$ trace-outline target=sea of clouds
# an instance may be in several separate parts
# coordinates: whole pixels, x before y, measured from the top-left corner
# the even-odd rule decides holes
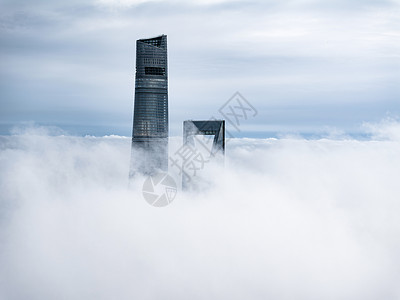
[[[229,139],[226,150],[225,167],[206,165],[209,187],[196,191],[178,191],[175,199],[168,207],[156,208],[145,202],[141,191],[145,178],[138,177],[129,185],[130,138],[116,136],[94,137],[78,137],[65,135],[50,128],[33,127],[15,131],[11,136],[0,136],[0,299],[364,299],[400,299],[400,123],[387,120],[377,124],[365,124],[364,129],[369,138],[358,140],[343,135],[332,138],[306,139],[298,136],[275,139]],[[182,138],[171,138],[170,155],[179,147]]]

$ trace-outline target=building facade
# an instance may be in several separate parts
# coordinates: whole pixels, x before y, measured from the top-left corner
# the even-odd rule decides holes
[[[159,171],[168,171],[168,76],[167,53],[167,35],[162,35],[148,39],[140,39],[136,41],[136,65],[134,107],[132,138],[132,150],[130,174],[132,176],[137,173],[144,175],[152,175]]]
[[[196,189],[201,187],[201,182],[204,178],[196,172],[203,169],[205,162],[209,162],[212,157],[215,162],[223,163],[225,152],[225,120],[188,120],[183,122],[183,147],[188,149],[189,153],[196,153],[196,159],[193,159],[192,164],[182,164],[182,189]],[[208,141],[200,138],[196,138],[196,136],[214,136],[211,149],[207,146]],[[209,156],[206,160],[198,150],[199,148],[207,149],[208,155]],[[201,167],[196,167],[194,161],[200,163]]]

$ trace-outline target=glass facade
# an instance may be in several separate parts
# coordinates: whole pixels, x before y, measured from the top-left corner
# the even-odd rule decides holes
[[[167,55],[167,35],[162,35],[157,37],[148,39],[139,39],[136,43],[136,63],[135,86],[134,114],[133,121],[132,144],[131,175],[138,172],[145,175],[151,175],[158,171],[167,171],[168,165],[168,78]]]
[[[183,141],[184,147],[188,147],[189,151],[193,151],[193,153],[199,153],[200,156],[197,161],[203,165],[199,168],[193,165],[186,165],[182,164],[182,188],[186,189],[190,188],[195,189],[199,181],[195,181],[196,174],[196,170],[202,170],[205,161],[200,152],[197,152],[196,147],[200,148],[201,147],[207,148],[207,141],[198,139],[195,139],[195,136],[207,135],[214,136],[212,147],[209,151],[210,157],[219,158],[223,158],[225,154],[225,120],[200,120],[196,121],[192,120],[188,120],[183,122]],[[195,172],[190,175],[184,169],[188,167]]]

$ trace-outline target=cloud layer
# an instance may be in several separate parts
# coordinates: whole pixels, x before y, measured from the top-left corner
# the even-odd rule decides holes
[[[204,170],[215,183],[200,192],[179,192],[173,203],[165,208],[155,208],[147,204],[140,193],[144,178],[137,178],[129,189],[127,180],[130,152],[130,139],[116,136],[98,138],[55,135],[45,129],[24,131],[12,136],[0,136],[0,266],[0,296],[5,299],[163,299],[167,298],[184,299],[399,299],[400,223],[398,218],[400,189],[398,182],[400,166],[398,124],[390,121],[365,127],[373,136],[370,140],[336,139],[305,140],[301,138],[263,139],[233,139],[228,142],[224,169],[210,165]],[[180,138],[172,138],[170,154],[179,146]]]

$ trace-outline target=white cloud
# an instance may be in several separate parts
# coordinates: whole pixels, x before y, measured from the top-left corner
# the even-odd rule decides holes
[[[400,141],[400,124],[395,118],[389,117],[377,124],[375,123],[366,123],[362,126],[371,133],[374,139],[383,140],[391,140]]]
[[[378,139],[362,141],[347,139],[340,140],[268,139],[233,139],[227,142],[225,169],[209,168],[216,185],[198,193],[179,191],[176,199],[170,206],[161,209],[148,206],[140,192],[143,180],[138,178],[131,189],[126,188],[130,151],[130,139],[110,136],[105,138],[61,136],[50,136],[44,130],[21,132],[17,135],[0,137],[0,266],[0,295],[5,299],[52,299],[62,297],[69,299],[156,299],[160,298],[191,299],[326,299],[398,299],[400,233],[398,171],[400,167],[399,140],[390,138],[398,131],[398,124],[393,122],[385,140]],[[172,137],[170,155],[182,139]],[[387,126],[374,124],[375,129]]]
[[[170,1],[156,0],[98,0],[95,2],[102,6],[105,6],[117,8],[125,8],[141,4],[148,3],[170,3],[174,4],[175,3],[187,5],[212,5],[231,2],[233,1],[225,0],[196,0],[188,2],[183,0],[174,0]]]

